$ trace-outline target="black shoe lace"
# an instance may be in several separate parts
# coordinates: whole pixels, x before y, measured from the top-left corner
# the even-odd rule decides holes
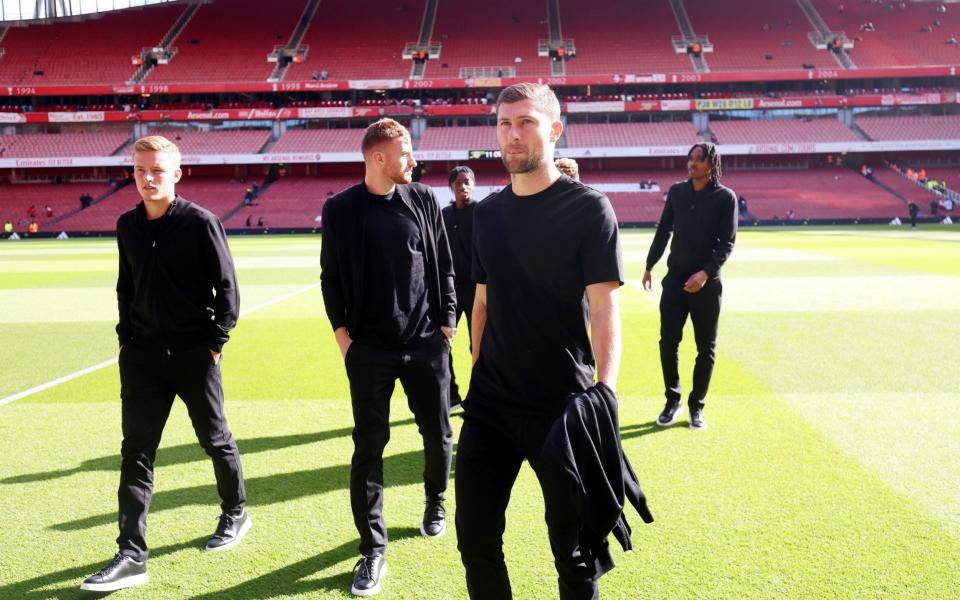
[[[427,507],[425,514],[425,521],[432,523],[442,521],[445,517],[445,509],[442,501],[431,501],[426,501]]]
[[[219,516],[219,521],[217,529],[215,533],[216,536],[221,537],[225,534],[228,529],[233,526],[237,518],[225,513],[224,513]]]
[[[111,561],[111,562],[104,567],[97,575],[104,577],[116,569],[122,564],[124,557],[122,554],[118,553]]]
[[[358,573],[359,577],[366,579],[374,579],[374,574],[379,557],[375,555],[376,556],[362,556],[358,561],[354,567],[354,572]]]

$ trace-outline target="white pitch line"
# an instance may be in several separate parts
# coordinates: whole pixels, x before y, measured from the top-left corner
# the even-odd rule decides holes
[[[15,401],[57,386],[114,364],[118,363],[118,357],[114,357],[103,362],[85,368],[10,396],[0,399],[0,407]],[[257,305],[249,309],[241,311],[240,317],[247,316],[255,312],[309,291],[319,286],[319,283],[314,283]]]

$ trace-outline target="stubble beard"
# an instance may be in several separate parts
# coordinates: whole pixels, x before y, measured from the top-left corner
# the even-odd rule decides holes
[[[533,172],[539,169],[543,162],[543,156],[542,152],[531,152],[526,160],[521,163],[512,166],[507,154],[503,154],[502,161],[508,173],[515,174],[524,174]]]

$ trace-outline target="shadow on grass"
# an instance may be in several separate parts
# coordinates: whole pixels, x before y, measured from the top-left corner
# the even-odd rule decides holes
[[[634,438],[678,427],[687,427],[687,422],[678,421],[671,425],[667,426],[658,426],[655,420],[639,424],[624,426],[620,428],[621,438],[622,440]]]
[[[359,557],[356,540],[350,541],[311,557],[228,588],[195,596],[190,600],[211,600],[223,598],[234,600],[249,600],[280,596],[293,597],[302,597],[314,592],[338,590],[347,596],[351,586],[353,561]],[[391,541],[420,537],[419,529],[407,527],[390,529],[388,533]],[[344,561],[350,561],[349,566],[341,573],[318,579],[311,579],[310,575],[330,568]]]
[[[256,453],[314,443],[344,437],[349,437],[352,432],[352,426],[335,430],[282,436],[272,436],[237,440],[241,456]],[[120,456],[118,454],[86,460],[76,467],[61,470],[22,474],[0,480],[1,484],[18,484],[52,480],[83,472],[94,471],[120,472]],[[161,469],[165,465],[176,465],[209,460],[197,442],[159,449],[157,455],[156,466]],[[411,418],[390,423],[392,427],[412,425],[415,421]]]
[[[257,506],[268,505],[349,488],[350,464],[341,464],[316,469],[246,479],[246,491],[251,512],[255,515]],[[210,505],[212,510],[218,510],[219,499],[214,485],[210,484],[154,493],[150,508],[151,513],[194,505]],[[416,484],[423,482],[423,451],[419,450],[384,457],[384,482],[386,487]],[[75,531],[114,523],[118,517],[112,512],[53,525],[52,529],[60,531]]]
[[[0,586],[0,598],[56,598],[60,599],[101,597],[105,594],[97,594],[80,590],[79,585],[85,578],[99,570],[112,558],[105,555],[103,561],[53,572],[29,579]],[[206,541],[206,536],[195,539],[150,550],[150,557],[153,558],[186,550],[193,550],[199,553]],[[73,587],[59,590],[43,589],[53,586],[61,585],[69,582]],[[6,571],[3,578],[7,579],[15,574]]]

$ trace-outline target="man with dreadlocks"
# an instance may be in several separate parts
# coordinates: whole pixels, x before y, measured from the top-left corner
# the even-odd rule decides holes
[[[713,369],[722,290],[719,272],[734,248],[738,218],[737,195],[730,189],[721,185],[721,157],[712,143],[697,143],[689,150],[687,160],[688,180],[676,183],[671,187],[648,254],[642,284],[646,291],[652,291],[652,269],[663,254],[672,232],[673,236],[660,298],[661,327],[659,344],[666,399],[666,404],[657,421],[660,426],[673,425],[681,411],[681,389],[678,370],[678,348],[688,314],[692,320],[697,349],[692,388],[688,400],[690,429],[704,429],[703,408]]]

